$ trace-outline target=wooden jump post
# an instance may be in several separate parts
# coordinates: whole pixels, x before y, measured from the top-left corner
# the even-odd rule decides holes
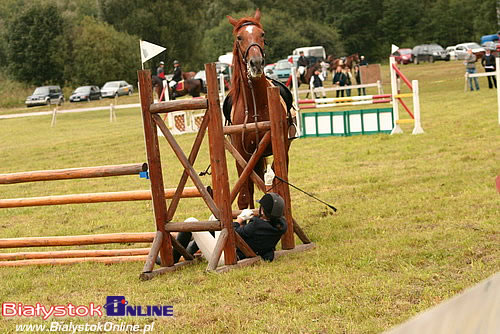
[[[135,261],[145,261],[150,248],[137,248],[135,249],[81,250],[47,251],[33,252],[0,253],[0,266],[52,265],[61,264],[71,264],[85,262],[117,263]],[[0,184],[13,184],[18,183],[106,177],[126,175],[137,175],[148,170],[148,164],[131,164],[38,171],[4,174],[0,174]],[[107,244],[114,243],[151,243],[156,235],[153,231],[144,233],[121,233],[93,235],[13,238],[0,239],[0,248],[47,247]],[[144,190],[128,191],[102,193],[80,194],[8,199],[0,199],[0,208],[15,208],[19,207],[106,202],[148,200],[152,198],[151,191]],[[190,225],[188,229],[216,230],[220,228],[218,224],[211,222],[197,222],[194,226]],[[185,188],[180,197],[199,197],[200,195],[196,188]],[[183,231],[187,229],[186,222],[171,223],[169,231]],[[167,189],[164,193],[165,198],[172,198],[176,189]]]
[[[241,211],[232,209],[232,204],[239,192],[243,183],[250,177],[262,192],[266,191],[264,181],[252,170],[268,145],[272,143],[276,174],[284,180],[288,180],[285,142],[287,135],[286,117],[279,102],[279,88],[269,88],[269,101],[271,120],[247,125],[247,131],[256,127],[264,133],[256,151],[249,160],[245,161],[228,140],[224,138],[225,134],[244,132],[243,126],[237,125],[222,127],[221,113],[215,64],[206,64],[207,88],[207,98],[199,99],[171,101],[153,104],[151,78],[150,70],[138,71],[146,150],[148,158],[155,221],[157,232],[140,277],[144,280],[169,272],[194,261],[193,257],[170,235],[171,227],[173,218],[188,178],[192,181],[208,208],[218,220],[210,222],[200,222],[196,229],[193,223],[186,223],[184,231],[214,230],[216,226],[221,232],[216,244],[212,257],[209,261],[207,270],[221,272],[255,263],[260,259],[239,235],[235,233],[232,224],[233,218]],[[159,114],[185,110],[196,110],[206,109],[200,128],[188,157],[183,151]],[[158,127],[184,168],[177,187],[168,207],[166,202],[157,131]],[[290,195],[287,184],[279,182],[276,186],[276,191],[284,198],[286,205],[285,217],[289,223],[287,232],[282,239],[282,249],[303,250],[314,247],[292,216]],[[208,132],[212,177],[213,199],[193,167],[206,132]],[[230,190],[225,150],[229,151],[244,170],[234,187]],[[185,262],[173,264],[173,252],[174,248],[184,256]],[[304,243],[300,248],[295,248],[294,231]],[[236,255],[236,247],[246,255],[246,259],[238,261]],[[159,253],[161,257],[161,268],[154,269],[155,261]],[[224,266],[217,268],[217,262],[224,251]]]

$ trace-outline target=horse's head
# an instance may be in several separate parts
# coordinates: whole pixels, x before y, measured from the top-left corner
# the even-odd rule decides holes
[[[254,17],[248,17],[237,20],[227,15],[228,20],[233,26],[233,33],[235,37],[235,47],[237,50],[237,56],[243,61],[251,78],[259,78],[262,76],[265,63],[264,44],[264,38],[265,34],[260,21],[261,14],[258,8],[255,13]]]

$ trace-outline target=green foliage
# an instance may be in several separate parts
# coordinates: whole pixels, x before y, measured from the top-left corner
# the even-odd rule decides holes
[[[115,30],[112,26],[98,21],[90,17],[87,17],[83,19],[81,24],[74,29],[73,36],[73,60],[74,64],[67,74],[74,84],[94,84],[101,85],[110,80],[125,80],[131,83],[136,83],[136,70],[140,65],[140,59],[138,37],[133,36]]]
[[[38,85],[49,82],[63,83],[63,66],[54,55],[59,51],[60,44],[58,43],[63,36],[63,20],[57,7],[50,4],[42,4],[34,3],[17,16],[9,26],[7,30],[7,58],[11,75],[19,81],[27,82]]]

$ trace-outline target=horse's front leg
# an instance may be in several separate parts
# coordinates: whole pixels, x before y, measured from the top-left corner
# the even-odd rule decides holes
[[[251,203],[251,198],[253,198],[253,191],[251,196],[250,194],[248,180],[242,184],[242,185],[240,189],[237,202],[238,206],[239,209],[242,210],[248,208]],[[237,162],[236,165],[239,178],[240,177],[243,171],[243,169]],[[253,206],[250,207],[253,208]]]

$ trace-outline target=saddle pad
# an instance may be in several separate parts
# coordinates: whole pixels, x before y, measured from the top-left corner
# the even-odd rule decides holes
[[[183,80],[179,82],[178,82],[176,86],[176,91],[180,92],[184,90],[184,80]]]

